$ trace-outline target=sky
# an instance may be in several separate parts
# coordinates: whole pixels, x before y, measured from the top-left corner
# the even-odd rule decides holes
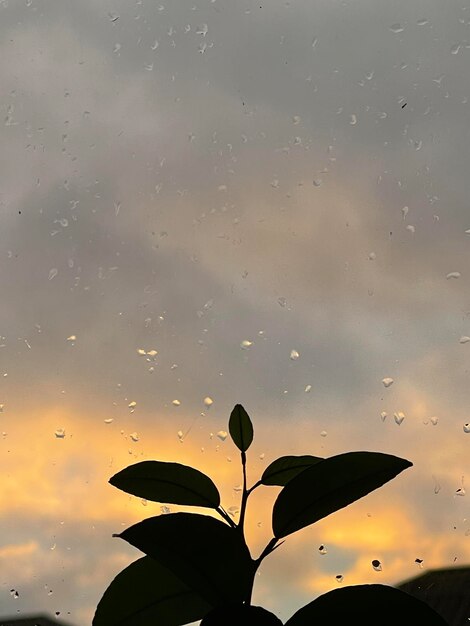
[[[96,605],[112,578],[141,553],[111,534],[161,511],[161,503],[145,503],[108,485],[109,477],[127,465],[147,459],[181,462],[207,472],[219,486],[225,508],[238,505],[241,471],[236,446],[221,437],[234,404],[243,403],[255,426],[255,439],[248,453],[248,483],[254,483],[271,460],[286,454],[329,456],[353,450],[381,451],[409,459],[414,466],[373,494],[292,536],[262,564],[252,599],[284,620],[314,597],[340,585],[379,582],[391,585],[420,574],[417,557],[425,569],[470,563],[469,461],[470,269],[470,213],[468,190],[470,87],[470,5],[462,1],[304,0],[163,2],[103,0],[1,0],[0,5],[1,178],[0,189],[0,615],[48,612],[79,626],[90,624]],[[279,488],[256,490],[249,502],[246,537],[255,556],[271,538],[270,511]],[[381,560],[382,572],[373,571],[371,560]]]

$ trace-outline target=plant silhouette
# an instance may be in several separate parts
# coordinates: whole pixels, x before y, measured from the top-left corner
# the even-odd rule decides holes
[[[230,415],[229,432],[241,455],[243,485],[238,525],[221,505],[218,489],[210,478],[194,468],[176,463],[157,461],[142,461],[126,468],[109,479],[112,485],[126,492],[151,501],[209,508],[218,513],[223,522],[212,516],[182,512],[148,518],[117,535],[146,554],[126,568],[110,584],[99,603],[93,621],[93,626],[180,626],[202,619],[201,626],[282,626],[282,622],[266,609],[250,605],[256,571],[263,560],[283,543],[287,536],[337,511],[382,486],[412,464],[405,459],[377,452],[351,452],[327,458],[308,455],[279,457],[267,467],[258,481],[248,489],[246,471],[246,453],[253,440],[253,425],[244,407],[237,403]],[[328,592],[300,609],[286,622],[286,626],[329,626],[355,622],[364,626],[395,626],[400,623],[418,626],[446,626],[446,622],[426,604],[399,590],[383,585],[356,585]],[[248,497],[261,485],[282,487],[273,507],[272,518],[273,536],[257,559],[252,558],[245,539],[244,526]]]

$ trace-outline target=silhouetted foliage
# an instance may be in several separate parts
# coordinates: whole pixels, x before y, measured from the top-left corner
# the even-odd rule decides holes
[[[243,407],[237,403],[230,416],[228,432],[241,454],[243,481],[239,522],[234,521],[220,504],[220,495],[213,481],[199,470],[176,463],[144,461],[125,468],[110,479],[111,484],[128,493],[156,502],[212,508],[224,521],[200,514],[180,512],[149,518],[116,535],[139,549],[146,555],[124,569],[111,583],[99,602],[92,626],[180,626],[202,619],[201,626],[233,626],[237,625],[282,626],[282,622],[268,610],[250,605],[256,571],[263,560],[284,542],[280,540],[348,505],[381,486],[412,465],[409,461],[387,454],[372,452],[351,452],[327,458],[321,458],[309,455],[280,457],[267,467],[258,482],[247,489],[246,470],[246,452],[253,441],[254,431],[250,417]],[[404,623],[416,626],[445,626],[446,622],[426,604],[399,590],[383,585],[361,585],[347,587],[324,594],[295,613],[285,626],[327,626],[356,622],[362,626],[388,626]],[[252,558],[245,540],[244,525],[247,502],[250,494],[261,485],[282,486],[273,508],[272,520],[273,536],[257,559]]]

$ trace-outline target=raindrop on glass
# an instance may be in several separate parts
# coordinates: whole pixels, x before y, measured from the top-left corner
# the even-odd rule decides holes
[[[344,578],[343,575],[340,574],[335,576],[336,580],[338,583],[342,583]]]
[[[312,387],[313,386],[309,384],[309,385],[306,386],[304,390],[305,393],[309,393],[311,391]]]
[[[131,413],[133,413],[137,404],[137,402],[135,401],[131,401],[128,405],[129,410],[130,408]]]
[[[177,407],[181,405],[181,402],[179,400],[175,399],[172,401],[172,405]]]
[[[139,441],[139,437],[137,433],[135,432],[134,432],[130,434],[130,437],[133,442],[137,442]]]
[[[293,360],[297,360],[300,356],[299,352],[296,350],[291,350],[290,355],[290,359]]]
[[[48,279],[51,280],[55,278],[58,274],[58,269],[56,268],[52,268],[49,272]]]
[[[380,416],[382,421],[384,422],[387,417],[387,413],[384,411],[382,411]]]
[[[419,558],[417,558],[416,557],[415,562],[419,567],[421,569],[423,569],[423,559]]]
[[[222,441],[225,441],[227,437],[228,433],[225,431],[221,430],[217,433],[217,437]]]
[[[321,437],[326,437],[327,435],[327,431],[323,430],[322,430],[320,434]]]
[[[327,553],[327,549],[323,544],[321,545],[320,545],[318,549],[319,553],[319,554],[324,555]]]
[[[438,421],[438,417],[434,416],[432,417],[430,417],[430,421],[433,426],[437,425]]]
[[[111,424],[114,420],[114,418],[106,418],[105,420],[104,418],[104,423],[107,424]]]
[[[253,344],[253,342],[248,340],[243,340],[240,345],[241,349],[245,349],[245,350],[250,348]]]
[[[459,279],[461,276],[460,272],[451,272],[446,275],[446,279]]]
[[[463,429],[464,433],[469,434],[470,432],[470,423],[466,423],[463,425]]]
[[[204,398],[204,404],[207,408],[211,407],[213,403],[213,399],[210,397],[208,396]]]
[[[171,511],[170,507],[166,506],[167,505],[162,505],[160,508],[161,514],[165,515],[171,513]]]
[[[394,382],[393,378],[387,377],[386,377],[382,379],[382,382],[385,388],[389,388],[393,383]]]
[[[461,344],[465,344],[470,342],[470,337],[468,336],[463,336],[459,339],[459,343]]]
[[[381,562],[377,559],[373,559],[371,563],[374,570],[379,572],[382,571],[382,566]]]
[[[404,31],[404,27],[399,23],[394,23],[388,28],[394,33],[400,33]]]
[[[240,510],[238,506],[232,506],[227,509],[227,510],[229,514],[233,517],[239,513],[239,509]]]
[[[394,419],[397,425],[401,425],[405,418],[405,416],[403,412],[396,412],[398,413],[394,413]]]
[[[55,430],[55,437],[59,439],[64,439],[65,437],[65,429],[61,428],[59,428]]]

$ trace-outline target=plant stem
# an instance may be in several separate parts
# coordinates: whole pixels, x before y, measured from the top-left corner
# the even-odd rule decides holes
[[[249,496],[256,488],[262,484],[261,481],[257,481],[252,487],[247,490],[247,496]]]
[[[255,560],[256,568],[257,569],[264,558],[276,549],[276,544],[278,540],[276,537],[273,537],[266,546],[258,558],[258,559]]]
[[[237,526],[236,524],[229,515],[223,508],[222,506],[219,506],[216,510],[219,514],[224,519],[228,522],[231,527],[236,528]]]
[[[239,522],[238,526],[242,534],[244,534],[244,523],[246,510],[246,506],[249,493],[247,489],[246,464],[246,453],[242,450],[241,456],[243,475],[243,488],[241,504]]]

